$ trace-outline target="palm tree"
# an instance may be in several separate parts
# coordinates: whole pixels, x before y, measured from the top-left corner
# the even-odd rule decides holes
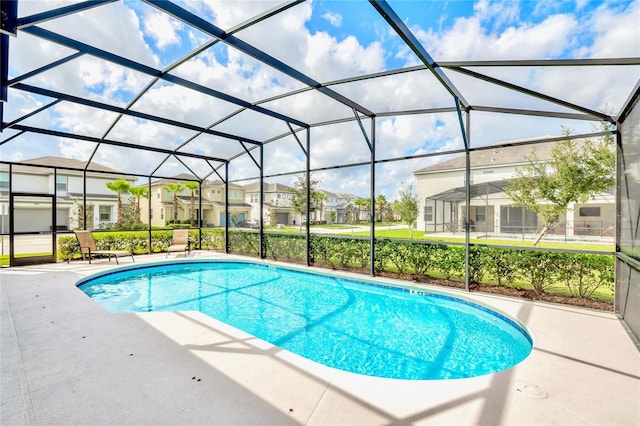
[[[196,182],[190,181],[189,182],[185,182],[184,186],[189,190],[190,190],[191,200],[191,204],[190,219],[191,225],[189,225],[193,228],[194,227],[195,205],[195,193],[198,189],[200,185]]]
[[[141,211],[140,202],[141,198],[148,198],[148,187],[142,186],[137,187],[132,187],[128,190],[130,194],[136,197],[136,215],[138,223],[142,223],[141,216]]]
[[[166,189],[173,194],[173,223],[176,224],[178,219],[178,200],[177,196],[184,190],[184,185],[180,183],[170,183],[165,186]]]
[[[380,194],[375,198],[375,203],[379,210],[379,220],[383,222],[383,215],[385,207],[387,203],[387,200],[385,196],[386,195]]]
[[[316,208],[319,213],[318,216],[318,220],[322,220],[323,206],[323,201],[326,201],[327,197],[327,196],[324,192],[318,191],[313,194],[313,198],[316,204]]]
[[[367,207],[366,206],[368,202],[367,199],[358,198],[354,203],[356,207],[356,213],[355,222],[359,224],[360,218],[360,212],[361,208]]]
[[[117,220],[116,227],[120,228],[122,224],[122,207],[121,194],[130,192],[131,187],[130,183],[124,179],[118,179],[115,181],[106,183],[107,188],[112,191],[117,193]]]

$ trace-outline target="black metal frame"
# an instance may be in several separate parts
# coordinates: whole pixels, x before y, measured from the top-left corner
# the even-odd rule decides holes
[[[375,166],[382,163],[447,154],[462,153],[466,155],[466,201],[469,210],[469,154],[476,150],[520,144],[524,145],[567,138],[548,138],[482,147],[473,147],[470,131],[473,111],[608,122],[615,125],[623,119],[557,98],[480,73],[475,69],[483,67],[631,66],[640,65],[640,58],[617,58],[561,60],[460,61],[436,62],[425,48],[388,3],[383,0],[370,0],[370,4],[422,63],[421,65],[325,82],[318,81],[241,39],[237,33],[298,5],[302,0],[287,1],[225,31],[170,1],[144,0],[148,5],[211,37],[208,41],[164,69],[157,69],[43,28],[41,23],[109,4],[116,0],[86,1],[30,16],[18,17],[17,0],[1,2],[4,19],[0,28],[0,131],[12,130],[18,133],[0,140],[0,146],[22,135],[33,133],[84,141],[97,145],[82,172],[91,171],[91,161],[102,144],[139,151],[165,154],[164,158],[150,174],[140,175],[150,179],[163,177],[155,174],[168,159],[174,158],[193,174],[200,185],[208,176],[217,175],[225,184],[225,199],[228,204],[229,163],[241,157],[248,155],[257,167],[262,196],[264,178],[305,173],[309,180],[311,172],[369,165],[371,181],[370,198],[375,199]],[[218,43],[224,43],[301,83],[304,87],[276,96],[252,102],[219,91],[172,74],[173,69]],[[24,83],[26,79],[58,67],[84,55],[90,55],[152,77],[149,83],[124,108]],[[452,113],[457,114],[460,134],[464,142],[462,149],[385,159],[376,158],[376,117]],[[349,83],[408,73],[422,72],[427,70],[451,97],[451,103],[438,108],[377,112],[339,93],[333,87]],[[235,105],[238,109],[205,127],[133,110],[137,101],[160,80]],[[311,169],[311,128],[356,121],[370,152],[370,161],[334,165]],[[68,102],[118,114],[116,118],[100,138],[21,124],[27,118],[51,108],[62,102]],[[533,110],[470,104],[444,71],[453,72],[557,105],[569,111]],[[74,50],[73,54],[9,80],[8,75],[9,37],[29,34]],[[108,135],[124,115],[196,132],[173,149],[157,148],[112,139]],[[353,117],[344,117],[330,121],[312,123],[260,106],[275,100],[283,100],[307,91],[314,91],[353,111]],[[264,173],[264,145],[293,136],[305,155],[306,162],[304,170],[268,175]],[[260,140],[220,131],[216,127],[245,110],[249,110],[284,124],[288,129],[281,134]],[[10,122],[4,122],[3,109],[10,89],[50,97],[53,101]],[[201,135],[212,135],[242,146],[238,153],[227,157],[212,157],[189,151],[190,143]],[[203,160],[211,170],[204,176],[197,176],[185,162],[187,158]],[[371,274],[374,274],[374,206],[371,202],[370,216]],[[467,218],[465,245],[468,269],[469,241],[469,223]],[[263,229],[260,225],[260,256],[264,258]],[[309,264],[309,223],[307,219],[307,264]],[[372,120],[368,135],[362,120]],[[228,252],[228,226],[225,222],[226,248]],[[598,136],[597,132],[573,137]],[[307,218],[310,212],[307,204]]]

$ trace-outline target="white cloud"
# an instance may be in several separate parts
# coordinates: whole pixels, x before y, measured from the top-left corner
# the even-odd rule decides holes
[[[108,51],[115,52],[124,57],[151,66],[157,66],[160,62],[158,57],[145,42],[139,20],[134,11],[130,9],[122,2],[117,2],[95,7],[79,13],[73,14],[43,23],[42,27],[72,38]]]
[[[603,58],[610,57],[635,57],[640,56],[640,0],[637,0],[630,4],[628,8],[624,10],[615,11],[606,7],[606,5],[602,5],[595,11],[590,19],[584,21],[584,26],[594,33],[594,40],[592,45],[576,50],[587,57]]]
[[[231,3],[227,0],[190,0],[186,2],[194,9],[200,11],[206,15],[210,15],[214,17],[214,24],[223,29],[226,30],[262,12],[272,8],[281,3],[277,0],[245,1],[234,1]]]
[[[183,29],[183,23],[172,18],[166,14],[149,10],[144,16],[143,26],[145,33],[155,40],[156,47],[161,50],[164,50],[167,46],[180,44],[181,40],[178,32]]]
[[[431,46],[430,52],[436,61],[455,60],[469,60],[480,59],[484,60],[511,59],[531,59],[552,58],[562,54],[570,43],[572,32],[578,25],[575,17],[568,15],[553,15],[538,24],[533,24],[522,22],[517,26],[510,26],[500,33],[490,33],[479,17],[461,18],[457,19],[453,27],[443,33],[436,33],[431,30],[425,31],[419,28],[415,29],[417,37],[427,46]]]
[[[321,16],[333,26],[336,27],[341,27],[342,25],[342,15],[338,13],[337,13],[328,12]]]
[[[61,155],[65,158],[70,158],[79,160],[86,161],[90,158],[97,144],[87,142],[68,139],[59,138],[58,141],[57,146]],[[114,169],[119,170],[118,167]],[[99,164],[107,165],[103,163]]]
[[[514,1],[509,2],[485,0],[481,0],[474,3],[473,8],[476,13],[476,16],[482,21],[492,21],[497,27],[501,27],[505,24],[519,21],[520,13],[519,3]]]
[[[452,26],[441,30],[421,28],[415,20],[413,30],[435,60],[640,56],[637,18],[640,14],[640,1],[635,1],[625,10],[615,10],[606,2],[589,16],[583,14],[590,9],[576,5],[582,14],[546,14],[546,18],[534,22],[520,15],[519,3],[482,0],[474,4],[474,15],[456,19]],[[328,20],[339,27],[339,14],[313,17],[313,2],[306,2],[238,33],[238,37],[321,82],[385,70],[389,37],[375,25],[371,29],[379,40],[365,45],[355,32],[345,37],[326,32],[310,33],[306,25],[311,18]],[[201,33],[188,29],[154,10],[140,22],[124,1],[50,23],[47,27],[157,68],[165,56],[156,51],[179,45],[192,46],[205,41]],[[253,103],[303,86],[301,84],[233,48],[220,45],[178,67],[175,74]],[[577,72],[557,67],[549,70],[511,68],[496,75],[524,86],[597,108],[599,104],[627,98],[630,81],[637,80],[637,68],[610,75],[601,68],[590,68]],[[123,106],[149,82],[151,77],[87,56],[32,80],[57,90]],[[455,114],[377,118],[377,159],[425,153],[461,146],[459,123]],[[332,88],[377,112],[453,106],[453,101],[427,71]],[[239,106],[208,99],[193,91],[168,84],[156,84],[132,109],[207,126],[239,110]],[[313,167],[368,161],[370,155],[357,123],[312,129]],[[477,145],[558,132],[558,122],[503,115],[485,116],[472,112],[472,143]],[[311,123],[352,116],[352,110],[314,91],[262,105]],[[194,133],[125,116],[107,137],[144,145],[175,148]],[[278,3],[187,0],[184,5],[225,30]],[[66,49],[24,34],[18,39],[13,39],[11,52],[12,75],[24,73],[70,53]],[[51,113],[59,127],[87,134],[100,134],[112,120],[108,113],[98,115],[86,108],[62,103]],[[165,155],[132,153],[117,147],[102,145],[95,157],[98,162],[120,170],[147,172],[153,170]],[[285,123],[244,111],[215,129],[263,138],[288,132]],[[355,168],[330,170],[319,174],[325,189],[369,196],[369,165]],[[54,150],[64,156],[86,156],[94,144],[67,141],[45,144],[36,135],[33,142],[15,148],[2,147],[3,158],[37,157]],[[291,137],[265,146],[266,173],[285,172],[304,168],[304,159],[296,142]],[[406,181],[414,169],[426,166],[433,158],[383,163],[377,167],[376,187],[390,198],[401,181]],[[526,109],[538,103],[519,103],[522,97],[489,90],[473,95],[478,86],[454,77],[464,95],[481,104],[511,103]],[[217,157],[243,151],[236,142],[200,136],[187,149]],[[10,90],[11,99],[5,115],[16,117],[49,100]],[[232,163],[231,179],[259,174],[253,162],[245,155]],[[42,121],[49,116],[49,110],[29,119]],[[550,3],[536,5],[538,12],[555,7]],[[169,173],[176,167],[168,163],[161,171]],[[146,45],[144,36],[155,41],[155,46]],[[402,56],[412,58],[404,48]]]

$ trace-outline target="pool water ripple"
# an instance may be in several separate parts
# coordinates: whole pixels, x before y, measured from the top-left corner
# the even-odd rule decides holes
[[[529,355],[533,344],[525,329],[509,318],[481,305],[446,295],[396,288],[325,275],[247,262],[201,261],[197,262],[177,262],[123,269],[87,279],[79,283],[79,288],[111,312],[135,312],[196,310],[292,352],[328,366],[360,374],[399,379],[447,379],[471,377],[500,371],[519,363]]]

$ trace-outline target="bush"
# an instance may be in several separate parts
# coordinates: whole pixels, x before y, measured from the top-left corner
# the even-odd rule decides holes
[[[125,250],[130,251],[135,254],[140,254],[164,252],[172,242],[173,230],[155,230],[151,231],[151,250],[149,250],[149,231],[143,231],[113,232],[94,232],[93,234],[98,250]],[[213,230],[202,230],[202,249],[224,250],[224,230],[211,229]],[[67,260],[71,254],[78,249],[77,240],[75,236],[60,236],[58,239],[58,260]],[[189,239],[192,248],[198,248],[198,230],[191,230],[189,233]],[[78,251],[75,257],[81,257]]]
[[[534,290],[539,295],[547,292],[550,287],[563,282],[571,295],[582,298],[591,298],[597,290],[604,287],[613,290],[615,264],[613,256],[563,252],[471,246],[469,256],[469,278],[472,283],[506,286],[523,285]],[[463,281],[465,272],[465,250],[463,246],[380,239],[375,242],[375,271],[379,273],[398,273],[411,276],[416,279],[441,278]],[[370,257],[369,238],[363,237],[325,236],[313,234],[310,240],[310,263],[343,269],[352,269],[368,272]],[[149,231],[113,232],[95,232],[94,236],[98,249],[129,250],[135,253],[162,252],[166,250],[172,239],[172,230],[152,230],[151,235],[151,250],[149,250]],[[301,263],[306,260],[306,240],[304,234],[264,233],[264,254],[268,258]],[[229,230],[229,252],[258,257],[260,250],[259,233]],[[224,251],[225,247],[224,229],[202,229],[201,248]],[[57,255],[66,260],[77,246],[76,236],[60,236]],[[198,246],[198,230],[191,230],[188,235],[193,248]]]
[[[614,270],[615,263],[610,256],[577,254],[571,254],[567,253],[563,258],[559,265],[559,279],[563,281],[572,295],[581,298],[588,298],[592,296],[596,290],[602,287],[606,287],[610,288],[613,294]]]

